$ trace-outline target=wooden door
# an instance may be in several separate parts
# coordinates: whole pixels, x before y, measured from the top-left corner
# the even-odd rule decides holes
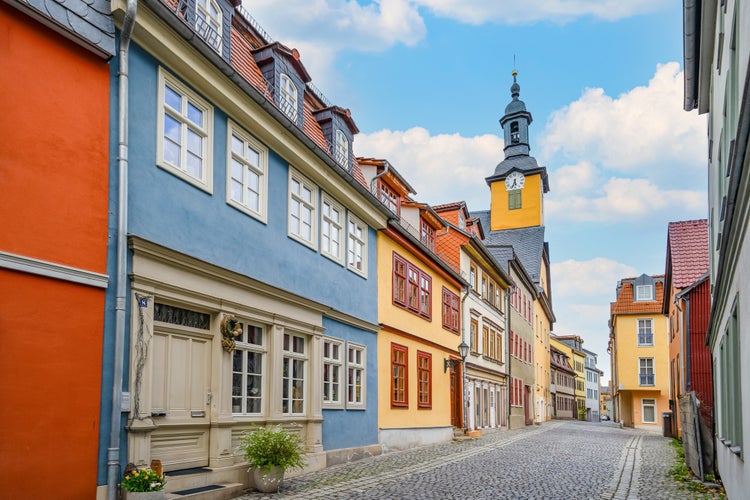
[[[450,366],[450,397],[451,419],[451,425],[458,428],[463,428],[463,423],[461,411],[462,407],[462,399],[461,395],[462,391],[461,382],[461,372],[454,366]]]
[[[160,459],[165,471],[207,466],[209,449],[210,401],[210,368],[211,340],[208,336],[188,333],[170,329],[155,330],[152,345],[153,376],[152,385],[152,416],[157,428],[151,435],[151,459]]]

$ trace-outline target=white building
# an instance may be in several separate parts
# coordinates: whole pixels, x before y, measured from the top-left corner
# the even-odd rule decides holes
[[[600,410],[599,393],[600,379],[603,373],[597,366],[598,355],[585,349],[582,349],[586,356],[585,361],[585,372],[586,378],[585,382],[586,394],[586,420],[597,422],[600,418]]]
[[[708,334],[714,369],[715,446],[718,469],[729,498],[745,498],[750,487],[750,461],[745,460],[744,452],[750,443],[750,344],[746,335],[750,324],[750,247],[748,222],[750,218],[750,184],[748,147],[750,136],[750,89],[748,85],[748,64],[750,51],[750,3],[736,0],[684,0],[684,40],[685,110],[708,114],[708,174],[710,279],[712,284],[712,305]],[[741,328],[745,329],[745,338],[741,339]]]

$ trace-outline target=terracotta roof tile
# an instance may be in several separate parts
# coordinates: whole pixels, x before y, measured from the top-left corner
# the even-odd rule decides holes
[[[352,168],[351,173],[354,179],[367,189],[370,190],[370,187],[367,182],[363,174],[359,164],[356,157],[353,156],[352,161]]]
[[[664,289],[664,285],[663,281],[664,275],[651,276],[656,279],[663,278],[655,283],[655,300],[649,301],[634,301],[633,281],[625,281],[624,279],[616,302],[610,303],[610,310],[611,314],[629,314],[652,313],[661,313]]]
[[[261,93],[269,97],[266,91],[266,84],[261,72],[254,59],[251,53],[252,47],[251,43],[243,37],[241,33],[236,29],[231,29],[231,42],[232,46],[231,55],[231,63],[235,70],[240,74]]]
[[[312,109],[309,103],[305,99],[304,106],[303,130],[308,137],[309,137],[320,147],[327,153],[330,155],[330,147],[324,136],[321,128],[319,124],[312,114]]]
[[[706,218],[701,220],[695,220],[669,223],[668,230],[667,266],[671,265],[673,286],[677,288],[683,288],[690,285],[707,272],[709,265],[708,227]]]

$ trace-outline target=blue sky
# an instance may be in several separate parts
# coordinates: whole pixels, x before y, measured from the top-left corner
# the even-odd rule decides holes
[[[510,98],[511,72],[516,67],[523,100],[534,118],[530,129],[531,153],[549,171],[551,190],[545,197],[545,225],[552,266],[553,304],[557,320],[553,333],[582,335],[585,348],[599,354],[599,365],[609,380],[609,358],[606,353],[609,310],[618,278],[664,273],[667,223],[706,217],[706,117],[683,111],[681,0],[380,0],[286,0],[282,9],[275,0],[244,0],[244,6],[273,38],[299,50],[314,83],[334,103],[350,110],[360,130],[353,143],[357,155],[388,159],[417,191],[416,200],[434,204],[465,200],[472,211],[489,208],[489,189],[484,180],[503,158],[502,133],[498,122]]]

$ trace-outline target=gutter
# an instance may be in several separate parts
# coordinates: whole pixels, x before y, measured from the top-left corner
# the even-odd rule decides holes
[[[117,264],[116,279],[116,305],[115,344],[110,425],[110,439],[108,451],[108,470],[107,493],[108,500],[115,500],[117,496],[120,472],[120,436],[122,413],[122,393],[126,315],[127,255],[128,151],[128,53],[137,11],[137,0],[127,0],[126,11],[120,35],[118,85],[118,169],[119,173],[118,194]]]

